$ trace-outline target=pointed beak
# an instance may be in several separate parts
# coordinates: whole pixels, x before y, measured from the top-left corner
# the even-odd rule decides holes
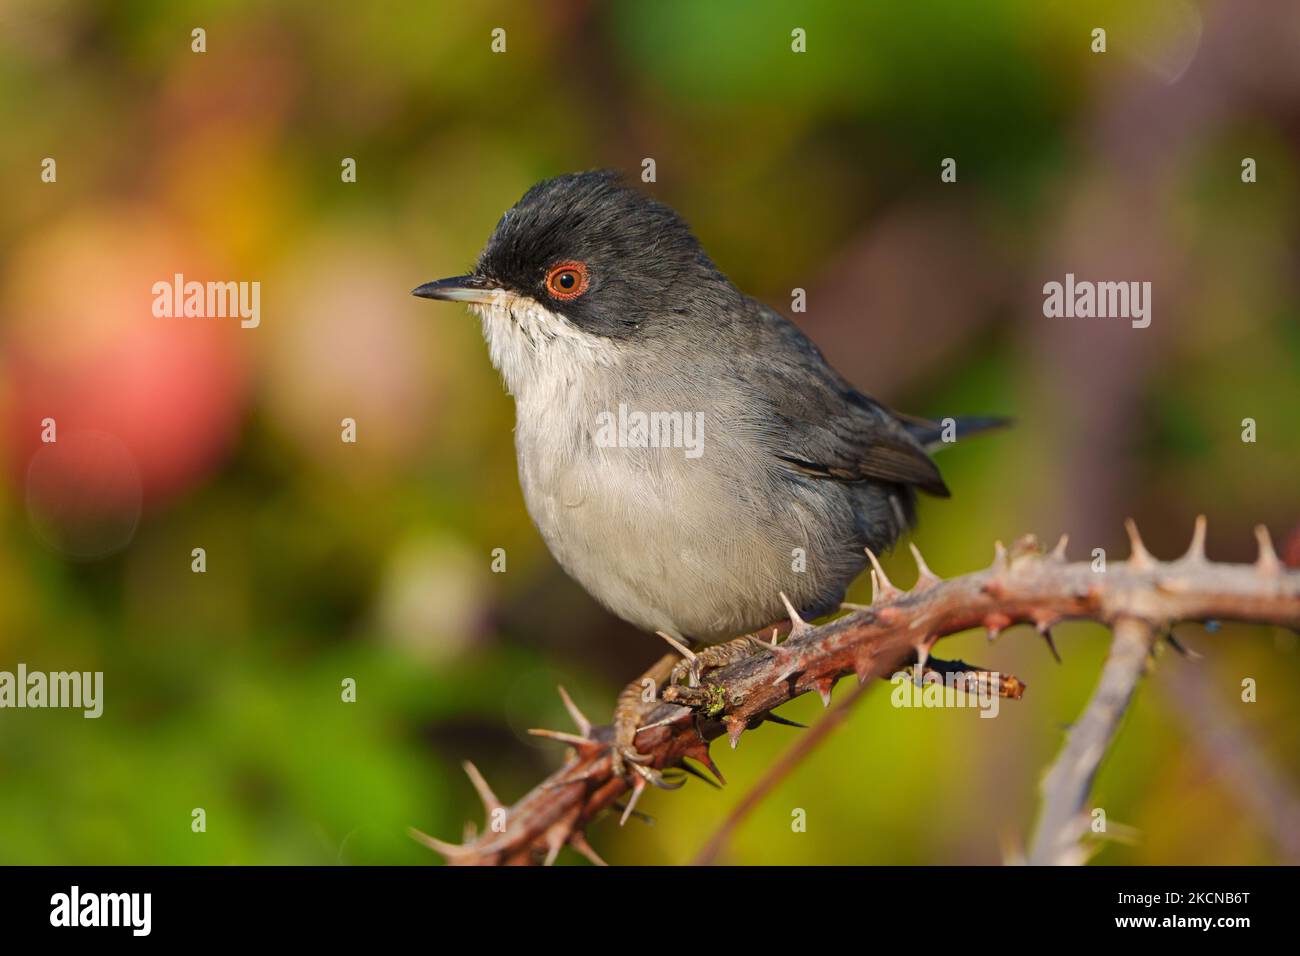
[[[431,299],[486,304],[492,304],[501,291],[499,286],[485,277],[471,274],[438,280],[426,283],[413,290],[411,295]]]

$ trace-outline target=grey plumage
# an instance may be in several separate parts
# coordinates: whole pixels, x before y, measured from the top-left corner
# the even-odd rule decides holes
[[[519,474],[529,512],[558,562],[608,609],[639,627],[715,643],[783,619],[782,591],[807,618],[833,611],[866,562],[864,548],[885,551],[913,521],[916,491],[946,496],[949,491],[925,450],[939,435],[938,424],[895,414],[846,383],[796,325],[736,289],[714,266],[677,213],[605,173],[582,173],[551,179],[533,188],[501,219],[472,275],[425,285],[415,294],[466,301],[481,315],[491,357],[516,401]],[[619,409],[701,416],[703,441],[698,459],[678,447],[611,447],[599,440],[601,415],[616,416]],[[579,265],[584,291],[574,296],[550,285],[557,262]],[[1000,422],[985,418],[972,424],[988,428]]]

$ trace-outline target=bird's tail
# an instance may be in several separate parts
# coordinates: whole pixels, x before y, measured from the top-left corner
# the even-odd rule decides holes
[[[902,422],[910,434],[929,452],[935,451],[959,439],[987,431],[1008,427],[1014,423],[1013,418],[993,416],[963,416],[939,421],[907,417]]]

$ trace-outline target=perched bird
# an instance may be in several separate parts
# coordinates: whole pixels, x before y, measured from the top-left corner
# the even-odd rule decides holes
[[[1003,423],[998,419],[954,419],[946,437],[940,424],[899,414],[858,391],[830,366],[810,340],[784,316],[741,292],[716,268],[679,214],[607,172],[584,172],[539,182],[502,216],[471,274],[422,284],[413,295],[462,302],[480,316],[491,359],[516,403],[516,447],[520,481],[528,510],[557,562],[608,610],[640,628],[664,633],[681,642],[715,643],[757,631],[786,617],[782,595],[807,619],[835,611],[867,560],[865,549],[884,551],[913,523],[917,491],[945,497],[950,493],[927,451],[941,441]],[[636,729],[623,719],[618,732],[626,756]]]

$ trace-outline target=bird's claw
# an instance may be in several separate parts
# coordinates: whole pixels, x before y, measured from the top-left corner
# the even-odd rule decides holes
[[[670,677],[671,686],[686,683],[690,688],[699,687],[704,672],[722,667],[772,649],[775,645],[776,634],[774,630],[770,643],[758,634],[745,635],[723,643],[708,646],[697,652],[688,652],[674,665]]]
[[[673,790],[680,788],[685,782],[685,775],[669,774],[646,764],[654,757],[636,751],[632,745],[614,743],[610,748],[613,774],[618,777],[626,778],[635,783],[639,779],[660,789]]]
[[[675,665],[670,676],[670,685],[680,685],[685,682],[689,687],[698,687],[703,669],[700,656],[696,655],[690,658],[684,658]]]
[[[628,765],[633,774],[659,789],[668,790],[680,789],[685,783],[685,775],[678,772],[669,773],[640,763],[633,762]]]
[[[633,746],[625,744],[615,743],[610,748],[613,776],[623,777],[627,776],[633,768],[640,768],[653,757],[637,752]]]

